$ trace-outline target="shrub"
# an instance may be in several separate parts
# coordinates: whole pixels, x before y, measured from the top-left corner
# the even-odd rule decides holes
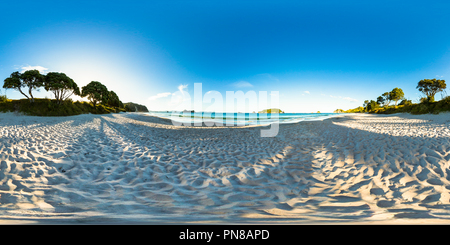
[[[444,97],[441,101],[441,102],[446,104],[450,104],[450,96],[448,96]]]
[[[404,99],[398,104],[401,105],[412,105],[412,101],[410,100]]]
[[[108,114],[106,113],[125,111],[117,107],[109,107],[102,105],[95,107],[90,103],[86,102],[80,102],[63,101],[62,104],[58,104],[58,101],[54,99],[43,99],[35,98],[35,102],[31,103],[28,99],[14,100],[8,100],[5,102],[0,103],[0,111],[3,112],[14,111],[21,112],[28,115],[41,116],[67,116],[83,114],[87,113],[100,114]]]

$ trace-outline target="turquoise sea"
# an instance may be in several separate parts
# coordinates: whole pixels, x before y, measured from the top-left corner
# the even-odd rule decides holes
[[[232,113],[198,112],[181,112],[154,111],[146,113],[147,114],[173,120],[180,123],[190,123],[213,122],[218,126],[224,125],[227,126],[262,125],[268,125],[272,123],[294,123],[304,121],[322,120],[328,118],[338,116],[340,113],[283,113],[279,114],[271,113],[273,114],[259,113]]]

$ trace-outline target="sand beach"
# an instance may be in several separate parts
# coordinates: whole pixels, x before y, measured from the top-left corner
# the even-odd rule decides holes
[[[394,114],[390,115],[348,114],[324,120],[281,125],[277,136],[273,138],[260,137],[261,127],[195,127],[173,126],[169,120],[138,113],[126,113],[102,115],[87,114],[67,117],[43,117],[27,116],[10,113],[0,113],[0,224],[15,223],[38,224],[47,223],[170,223],[267,224],[276,223],[299,224],[324,223],[450,223],[450,114],[427,115]]]

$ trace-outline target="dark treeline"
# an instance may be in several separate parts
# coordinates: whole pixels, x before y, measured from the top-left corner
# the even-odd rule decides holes
[[[29,70],[22,73],[14,72],[4,80],[3,89],[15,89],[25,96],[28,103],[22,100],[10,100],[4,95],[0,97],[0,111],[18,111],[39,115],[74,115],[84,113],[105,113],[125,111],[136,111],[136,109],[125,106],[114,91],[109,91],[105,85],[97,81],[93,81],[80,89],[74,81],[64,73],[56,72],[50,72],[46,74],[42,74],[37,70]],[[43,87],[47,91],[52,92],[54,96],[54,100],[44,99],[36,99],[33,95],[33,91]],[[91,102],[74,102],[69,97],[73,95],[77,95],[81,97],[85,97]]]

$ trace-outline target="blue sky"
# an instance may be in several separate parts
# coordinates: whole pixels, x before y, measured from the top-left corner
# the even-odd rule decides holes
[[[367,99],[374,99],[383,93],[397,87],[403,88],[406,98],[416,101],[421,95],[415,87],[419,80],[426,78],[448,79],[450,63],[450,16],[447,12],[450,7],[448,1],[201,1],[25,1],[0,2],[0,75],[1,81],[15,71],[39,67],[43,72],[62,71],[75,80],[80,87],[92,81],[99,81],[118,94],[123,102],[131,101],[145,105],[151,110],[170,110],[173,93],[180,90],[193,95],[194,83],[202,83],[203,94],[213,90],[225,95],[226,91],[279,91],[279,107],[287,112],[331,112],[337,108],[348,109],[358,107]],[[24,97],[19,93],[9,89],[6,93],[9,98],[16,99]],[[36,97],[54,97],[42,88]]]

